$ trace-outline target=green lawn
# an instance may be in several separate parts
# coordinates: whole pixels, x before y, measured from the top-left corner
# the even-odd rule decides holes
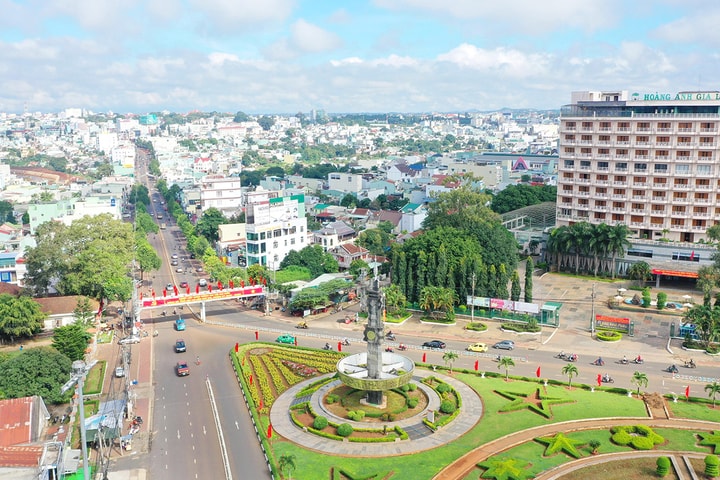
[[[714,409],[711,404],[688,402],[684,399],[679,399],[677,403],[670,401],[666,402],[671,413],[675,417],[688,418],[692,419],[709,421],[720,422],[720,401],[716,402],[716,406]]]

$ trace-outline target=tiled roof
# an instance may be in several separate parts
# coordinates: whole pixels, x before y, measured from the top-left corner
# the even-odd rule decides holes
[[[55,315],[72,313],[76,309],[78,302],[81,296],[65,296],[61,297],[55,297],[35,298],[34,300],[41,305],[42,311],[50,315]],[[89,298],[90,306],[93,313],[98,312],[99,304],[96,300]]]
[[[28,443],[32,441],[31,434],[31,426],[32,408],[35,397],[25,397],[21,398],[0,400],[0,446],[5,447]]]
[[[17,468],[24,467],[37,467],[43,450],[43,445],[30,445],[26,446],[18,446],[0,447],[0,467],[13,467]]]

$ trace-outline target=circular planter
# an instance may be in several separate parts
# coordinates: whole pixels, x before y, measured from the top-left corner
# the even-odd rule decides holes
[[[610,342],[614,342],[618,341],[622,339],[622,334],[617,332],[611,331],[596,331],[596,338],[600,341]]]

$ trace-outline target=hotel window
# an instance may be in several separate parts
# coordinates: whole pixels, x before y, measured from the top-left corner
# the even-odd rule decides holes
[[[705,147],[709,147],[713,146],[714,142],[714,138],[712,137],[700,137],[699,142],[700,146]]]
[[[664,136],[657,136],[655,141],[656,145],[663,145],[661,146],[669,145],[670,141],[670,137]]]
[[[564,172],[562,178],[566,180],[572,180],[574,176],[572,172]]]
[[[566,125],[566,129],[570,130],[574,130],[576,127],[576,122],[572,121],[573,122],[567,122]]]
[[[637,249],[632,248],[627,250],[627,254],[628,256],[632,256],[648,258],[652,258],[653,254],[652,250],[649,250]]]
[[[707,161],[711,161],[713,160],[713,156],[712,152],[706,151],[700,151],[699,150],[698,155],[699,160]]]
[[[647,136],[637,136],[635,141],[636,141],[637,144],[643,145],[647,145],[649,142],[649,137]]]
[[[639,122],[638,125],[638,131],[649,131],[650,129],[650,123],[648,122]]]
[[[565,141],[571,143],[575,141],[575,135],[573,134],[568,134],[566,135],[565,136]]]
[[[616,157],[625,159],[628,158],[628,150],[626,149],[617,149],[616,152]]]
[[[630,130],[630,123],[628,122],[619,122],[618,125],[618,131],[626,132]]]
[[[609,163],[605,161],[600,161],[602,162],[598,162],[598,168],[603,171],[607,171],[609,168]]]
[[[601,135],[599,138],[599,142],[603,144],[607,144],[610,143],[610,136],[608,135]]]
[[[687,193],[685,192],[674,192],[673,195],[673,200],[676,201],[687,201],[688,197]],[[684,211],[684,207],[681,207],[683,211]],[[678,207],[674,207],[674,209],[676,208]]]
[[[637,172],[646,172],[647,170],[647,164],[643,163],[638,163],[634,165],[634,171]]]
[[[657,150],[655,153],[655,158],[658,159],[668,159],[669,157],[669,151],[667,150]]]
[[[581,161],[580,164],[580,169],[583,170],[589,170],[591,166],[591,162],[589,161]]]
[[[570,169],[574,168],[574,160],[564,160],[564,167],[566,168],[570,168]]]
[[[585,144],[591,144],[592,142],[592,135],[582,135],[581,138],[581,142]]]
[[[600,130],[603,131],[610,131],[611,129],[611,124],[612,123],[603,121],[604,122],[600,122]]]
[[[691,141],[691,137],[685,136],[679,136],[677,139],[677,144],[680,146],[689,146],[692,140]]]
[[[679,149],[676,153],[676,159],[679,161],[689,161],[690,159],[690,151],[680,150]]]
[[[659,123],[658,124],[658,130],[661,131],[670,131],[671,129],[672,128],[670,123],[668,122],[661,122]]]
[[[661,174],[667,174],[668,172],[668,165],[666,164],[655,164],[654,167],[654,173]]]
[[[704,132],[714,132],[715,130],[715,123],[713,122],[703,122],[699,125],[701,126],[701,131]]]
[[[582,122],[582,129],[585,130],[592,130],[593,128],[593,122]]]
[[[573,147],[565,147],[564,150],[565,154],[570,155],[574,155],[575,153],[575,148]]]
[[[696,171],[698,175],[712,175],[713,173],[713,169],[711,165],[697,165],[696,167]]]
[[[690,166],[686,164],[684,165],[675,165],[675,173],[680,174],[689,174],[690,172]]]
[[[621,135],[617,137],[617,144],[625,145],[629,143],[629,136],[625,135]]]
[[[678,131],[681,132],[691,132],[693,127],[692,122],[680,122],[678,125]]]
[[[616,171],[627,171],[627,163],[625,162],[619,162],[621,163],[616,163]]]

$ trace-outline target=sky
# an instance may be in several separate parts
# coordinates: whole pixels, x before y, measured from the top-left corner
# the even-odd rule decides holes
[[[56,112],[68,108],[83,108],[94,112],[139,113],[167,110],[174,112],[202,111],[243,112],[251,114],[296,113],[322,109],[329,113],[374,112],[456,112],[504,109],[558,109],[570,101],[571,92],[589,90],[625,90],[642,93],[720,90],[720,3],[716,0],[117,0],[0,0],[0,112]]]

